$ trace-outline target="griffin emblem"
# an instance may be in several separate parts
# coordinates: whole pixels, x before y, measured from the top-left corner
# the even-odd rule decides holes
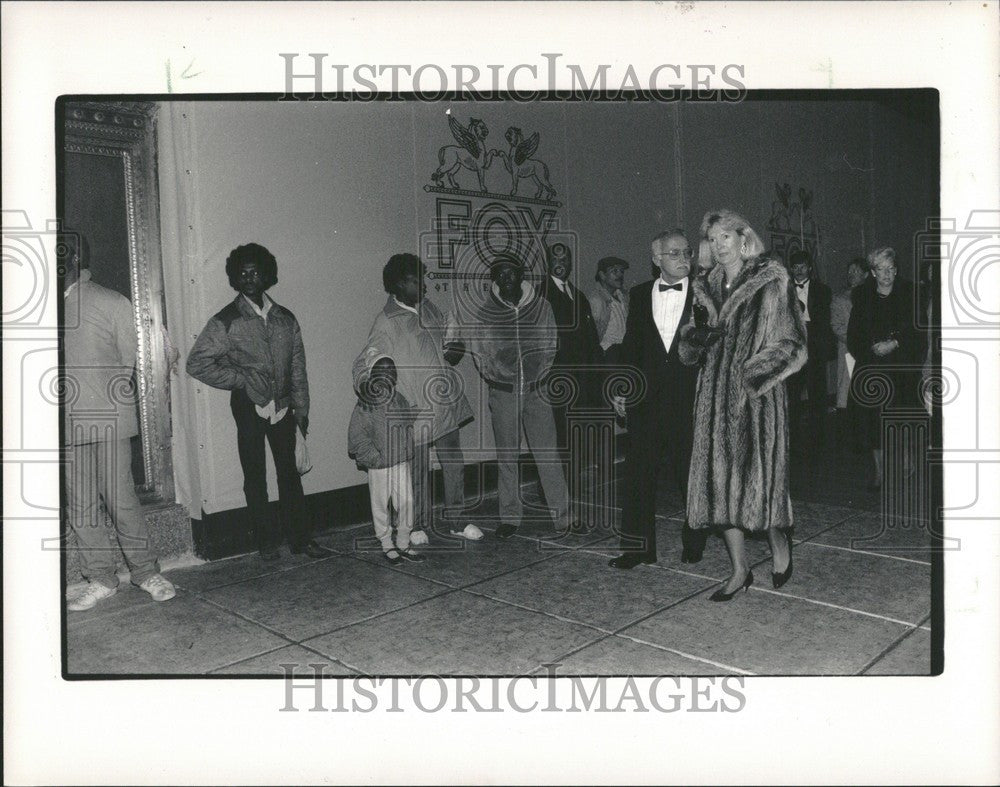
[[[448,121],[452,135],[459,144],[440,147],[438,152],[439,166],[430,177],[437,187],[443,187],[442,179],[446,177],[449,189],[459,189],[453,176],[463,167],[476,173],[479,183],[479,191],[486,193],[485,170],[489,168],[497,151],[486,151],[485,140],[490,131],[481,119],[471,118],[467,129],[453,116],[449,114]]]
[[[531,158],[539,144],[539,133],[535,132],[525,140],[521,129],[511,126],[506,131],[505,138],[510,147],[508,152],[498,151],[512,179],[510,195],[517,195],[520,179],[532,179],[536,186],[535,198],[540,198],[544,192],[546,199],[550,199],[557,194],[549,180],[549,168],[544,162]]]

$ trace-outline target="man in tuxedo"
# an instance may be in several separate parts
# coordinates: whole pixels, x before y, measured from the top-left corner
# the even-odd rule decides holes
[[[552,370],[557,379],[563,375],[569,378],[577,393],[566,405],[553,405],[558,447],[568,452],[567,411],[572,408],[587,408],[596,397],[595,377],[601,365],[602,355],[597,329],[587,297],[570,282],[573,260],[569,247],[562,243],[555,243],[546,250],[547,275],[543,282],[543,293],[551,308],[557,328],[557,348]]]
[[[693,307],[690,280],[692,251],[681,229],[664,231],[652,240],[652,257],[660,272],[658,279],[634,287],[629,294],[630,310],[620,353],[620,363],[637,368],[645,378],[645,395],[626,410],[623,399],[615,399],[616,411],[627,418],[629,442],[624,469],[621,534],[623,554],[611,560],[609,566],[628,570],[642,563],[655,563],[657,559],[655,536],[656,490],[657,474],[664,459],[671,474],[686,501],[688,476],[693,436],[693,408],[698,369],[681,363],[678,353],[680,327],[688,322]],[[685,523],[682,535],[682,562],[695,563],[701,560],[708,530],[691,530]]]
[[[825,417],[827,406],[827,363],[836,357],[836,342],[831,326],[831,289],[813,277],[813,262],[809,251],[801,250],[789,255],[789,265],[807,332],[808,359],[806,365],[788,380],[788,388],[792,431],[791,442],[798,451],[808,445],[825,445]],[[808,392],[808,433],[804,432],[802,422],[806,414],[801,401],[803,389]]]

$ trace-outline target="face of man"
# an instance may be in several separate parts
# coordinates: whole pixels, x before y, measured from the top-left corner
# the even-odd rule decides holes
[[[241,264],[237,277],[238,290],[244,295],[254,301],[260,304],[265,287],[263,287],[263,275],[259,265],[253,261],[246,261]]]
[[[798,262],[792,266],[791,272],[796,283],[803,283],[810,277],[810,266],[804,262]]]
[[[850,287],[855,287],[864,281],[867,274],[864,269],[857,265],[851,265],[848,270],[848,282]]]
[[[493,266],[492,279],[496,283],[502,298],[511,303],[517,303],[521,299],[523,276],[523,268],[507,263],[500,263]]]
[[[563,281],[567,281],[572,269],[572,261],[568,254],[558,255],[554,253],[549,255],[547,262],[548,273],[553,276]]]
[[[426,285],[418,272],[414,272],[406,275],[398,282],[395,294],[396,298],[402,303],[411,307],[415,307],[426,293]]]
[[[625,267],[620,265],[613,265],[598,274],[600,282],[607,288],[612,291],[618,291],[623,289],[624,285],[625,271]]]
[[[660,269],[662,279],[669,284],[673,284],[687,277],[690,273],[692,252],[686,239],[680,236],[672,236],[657,241],[652,244],[653,261]]]

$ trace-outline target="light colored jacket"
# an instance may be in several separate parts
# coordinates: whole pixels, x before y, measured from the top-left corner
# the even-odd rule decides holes
[[[64,323],[65,375],[62,385],[64,389],[64,443],[68,445],[127,439],[138,434],[136,411],[136,394],[133,376],[138,344],[133,308],[129,300],[119,293],[92,282],[90,270],[83,269],[77,284],[71,286],[65,295]]]
[[[464,379],[458,371],[444,360],[445,321],[439,309],[428,300],[421,301],[419,313],[402,306],[390,295],[385,305],[374,321],[365,348],[353,363],[352,374],[355,391],[360,393],[376,358],[386,356],[392,359],[397,369],[397,389],[418,412],[415,427],[415,439],[417,443],[431,442],[473,420],[473,413],[464,392]]]

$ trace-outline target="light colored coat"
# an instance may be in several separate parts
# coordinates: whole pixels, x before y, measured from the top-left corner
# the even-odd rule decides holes
[[[724,335],[707,349],[692,339],[693,321],[682,328],[679,350],[683,363],[702,364],[696,391],[693,453],[690,467],[687,517],[691,527],[736,526],[749,531],[792,527],[792,514],[788,488],[788,419],[784,380],[804,366],[807,359],[806,334],[801,312],[785,267],[777,260],[758,258],[746,261],[727,300],[723,294],[724,267],[716,266],[705,279],[697,279],[692,287],[696,302],[705,307],[709,324],[724,328]]]
[[[354,362],[352,370],[354,389],[359,393],[368,377],[371,366],[378,357],[387,356],[393,360],[397,370],[397,389],[417,411],[414,428],[415,443],[431,442],[473,420],[473,413],[464,392],[464,379],[458,371],[445,361],[443,353],[445,322],[440,310],[430,301],[423,300],[418,314],[402,306],[390,295],[385,305],[374,321],[365,348]]]

